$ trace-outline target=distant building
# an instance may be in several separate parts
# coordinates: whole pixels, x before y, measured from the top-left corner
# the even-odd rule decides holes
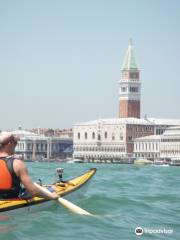
[[[161,158],[162,159],[180,159],[180,126],[175,126],[177,127],[171,127],[167,129],[163,133],[162,135],[154,135],[146,137],[138,138],[137,137],[134,141],[134,157],[137,158],[145,158],[150,159],[152,160]]]
[[[148,120],[152,122],[155,126],[155,129],[154,134],[157,135],[161,135],[170,127],[176,126],[180,126],[180,119],[164,119],[152,118],[148,118]]]
[[[160,154],[159,151],[159,143],[160,139],[159,136],[152,136],[156,135],[157,131],[161,130],[162,132],[166,129],[172,126],[180,125],[180,120],[172,119],[148,119],[126,118],[118,118],[114,119],[101,119],[93,121],[81,123],[74,124],[74,158],[87,159],[121,159],[124,157],[139,157],[158,158]],[[136,144],[135,153],[134,151],[134,140]],[[133,154],[136,153],[136,156]]]
[[[160,158],[160,149],[161,135],[152,135],[144,137],[134,139],[134,157],[137,158],[143,158],[152,160]]]
[[[32,132],[39,135],[43,135],[51,137],[53,136],[58,137],[71,138],[73,137],[73,133],[72,128],[68,129],[61,129],[45,128],[32,128],[34,129],[29,129],[26,131]]]
[[[177,158],[180,159],[180,126],[178,127],[174,127],[170,128],[166,131],[164,133],[161,138],[160,152],[161,158],[168,158],[173,159]]]
[[[22,155],[25,160],[47,160],[51,159],[60,158],[72,157],[73,149],[72,144],[73,146],[73,140],[72,138],[54,137],[48,137],[43,135],[39,135],[31,132],[20,129],[20,130],[13,131],[12,133],[20,137],[20,141],[18,143],[16,147],[16,154],[18,154]]]
[[[115,119],[101,119],[89,122],[80,123],[74,124],[74,158],[87,159],[121,159],[125,157],[131,157],[133,154],[134,137],[135,138],[154,134],[154,125],[146,120],[142,119],[132,118],[119,118]]]

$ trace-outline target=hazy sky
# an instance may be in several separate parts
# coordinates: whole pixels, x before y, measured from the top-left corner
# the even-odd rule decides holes
[[[16,129],[20,124],[24,128],[38,127],[69,128],[76,122],[91,120],[99,118],[112,118],[118,116],[118,84],[122,62],[128,46],[128,39],[132,36],[137,64],[141,70],[142,90],[142,116],[169,118],[180,118],[180,11],[180,0],[174,0],[103,0],[34,0],[28,1],[0,0],[0,87],[1,91],[0,98],[1,114],[0,129]]]

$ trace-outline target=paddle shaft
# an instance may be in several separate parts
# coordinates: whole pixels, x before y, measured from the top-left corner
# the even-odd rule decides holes
[[[78,206],[67,200],[61,197],[58,198],[59,203],[61,203],[61,204],[72,212],[78,214],[83,215],[87,215],[92,216],[92,214],[86,211]],[[46,188],[41,186],[36,183],[34,183],[40,190],[41,191],[48,197],[51,198],[51,192],[46,189]]]
[[[83,209],[69,201],[61,197],[59,197],[58,200],[64,207],[68,208],[71,212],[76,213],[82,215],[87,215],[92,216],[92,214]]]

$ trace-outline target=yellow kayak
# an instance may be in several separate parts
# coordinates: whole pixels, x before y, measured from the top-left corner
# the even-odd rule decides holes
[[[67,181],[62,181],[61,179],[55,183],[54,184],[44,185],[42,186],[48,188],[52,186],[52,185],[55,186],[55,190],[58,195],[62,197],[71,195],[73,193],[77,191],[86,185],[96,172],[96,168],[93,168],[84,173],[84,174]],[[37,206],[38,208],[42,205],[48,205],[54,201],[42,198],[36,197],[32,197],[34,198],[26,199],[17,198],[15,199],[1,199],[0,202],[0,212],[8,213],[15,212],[21,210],[31,211],[32,206],[33,208]]]

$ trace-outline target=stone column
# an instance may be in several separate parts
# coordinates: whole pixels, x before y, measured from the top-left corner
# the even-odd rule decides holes
[[[35,161],[36,157],[36,142],[37,141],[33,140],[33,149],[32,160]]]

